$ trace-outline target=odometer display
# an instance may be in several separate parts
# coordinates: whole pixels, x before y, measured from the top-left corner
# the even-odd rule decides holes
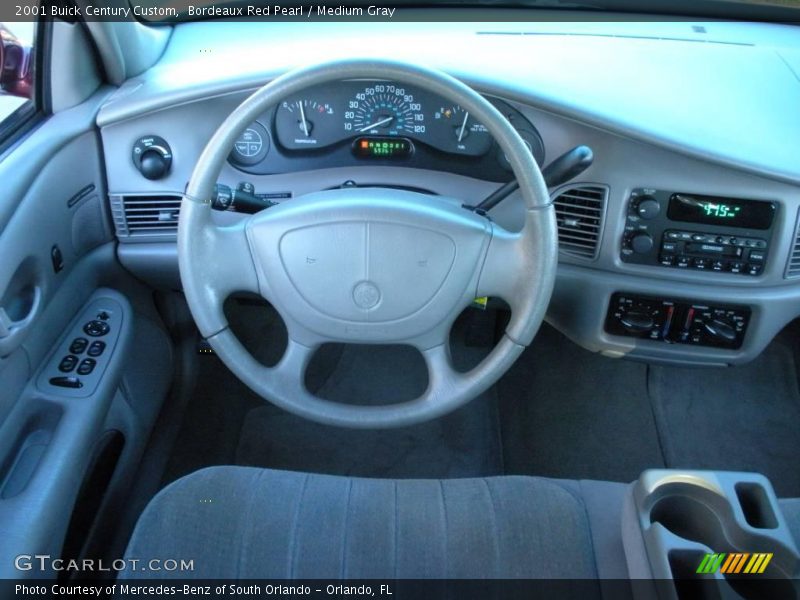
[[[344,115],[344,129],[347,134],[358,135],[358,134],[388,136],[413,135],[420,137],[426,133],[424,114],[421,104],[403,87],[390,83],[376,83],[357,93],[354,98],[350,99]]]
[[[381,158],[392,159],[405,158],[409,156],[413,153],[413,145],[411,141],[406,138],[394,137],[360,137],[355,140],[353,144],[353,153],[360,158]]]

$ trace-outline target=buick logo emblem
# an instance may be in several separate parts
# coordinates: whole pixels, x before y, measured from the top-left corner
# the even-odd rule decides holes
[[[363,281],[355,286],[353,293],[353,298],[356,305],[364,310],[374,308],[379,302],[381,297],[380,291],[376,285],[368,281]]]

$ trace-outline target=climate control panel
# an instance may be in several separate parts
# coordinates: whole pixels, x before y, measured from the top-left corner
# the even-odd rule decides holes
[[[638,338],[667,343],[675,343],[736,349],[741,348],[751,315],[750,307],[742,306],[719,305],[697,301],[678,300],[652,297],[616,292],[611,298],[604,328],[610,334]]]
[[[760,276],[766,267],[772,233],[772,227],[777,204],[767,201],[738,199],[663,191],[642,188],[633,190],[630,196],[620,255],[621,260],[627,263],[752,276]]]

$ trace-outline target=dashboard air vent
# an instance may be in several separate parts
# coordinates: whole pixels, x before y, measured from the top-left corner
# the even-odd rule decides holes
[[[176,235],[178,218],[182,197],[178,195],[168,195],[131,195],[111,196],[111,207],[118,237],[123,238],[158,238],[167,237],[171,238]]]
[[[563,188],[554,194],[554,203],[558,227],[559,250],[563,253],[574,256],[587,259],[594,259],[597,254],[605,209],[608,195],[608,187],[600,185],[589,184],[585,185],[575,185]]]
[[[789,279],[800,277],[800,219],[799,217],[795,229],[794,240],[789,258],[787,264],[785,274],[785,278]]]

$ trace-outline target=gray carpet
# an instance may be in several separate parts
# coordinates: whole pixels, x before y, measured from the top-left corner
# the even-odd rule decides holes
[[[636,479],[643,469],[665,467],[659,444],[656,427],[647,394],[647,366],[639,363],[607,358],[582,349],[551,327],[543,326],[533,343],[497,386],[500,399],[501,427],[506,472],[510,474],[528,474],[571,479],[583,478],[626,482]]]
[[[441,419],[415,426],[391,430],[369,431],[343,429],[316,424],[266,405],[253,409],[245,419],[236,456],[236,464],[356,476],[403,478],[444,478],[495,475],[503,472],[495,393],[491,390],[460,410]],[[412,399],[423,392],[427,384],[426,368],[418,351],[402,346],[346,346],[340,353],[339,362],[316,394],[332,401],[359,404],[387,404]],[[463,363],[479,359],[483,351],[457,344],[452,350]]]
[[[650,390],[662,438],[666,459],[669,467],[750,471],[761,472],[770,479],[779,496],[800,497],[800,397],[793,349],[794,339],[785,334],[775,339],[760,357],[748,364],[728,369],[697,369],[653,366],[650,370]]]
[[[656,467],[699,468],[759,471],[770,478],[780,496],[800,496],[800,398],[793,350],[795,335],[784,333],[752,364],[726,369],[694,369],[654,366],[603,357],[584,350],[547,325],[542,328],[534,343],[495,388],[456,413],[427,424],[390,431],[356,431],[322,426],[290,415],[255,396],[214,356],[201,356],[198,381],[163,483],[208,465],[235,464],[372,477],[460,477],[504,474],[527,474],[572,479],[634,481],[643,469]],[[401,347],[326,346],[311,364],[307,386],[332,401],[359,403],[389,403],[411,398],[423,391],[427,381],[424,365],[416,351]],[[286,334],[273,310],[245,303],[233,309],[230,320],[251,350],[267,364],[280,357]],[[464,343],[476,322],[489,333],[492,326],[473,320],[471,326],[457,327],[452,352],[462,368],[479,361],[486,351]]]

